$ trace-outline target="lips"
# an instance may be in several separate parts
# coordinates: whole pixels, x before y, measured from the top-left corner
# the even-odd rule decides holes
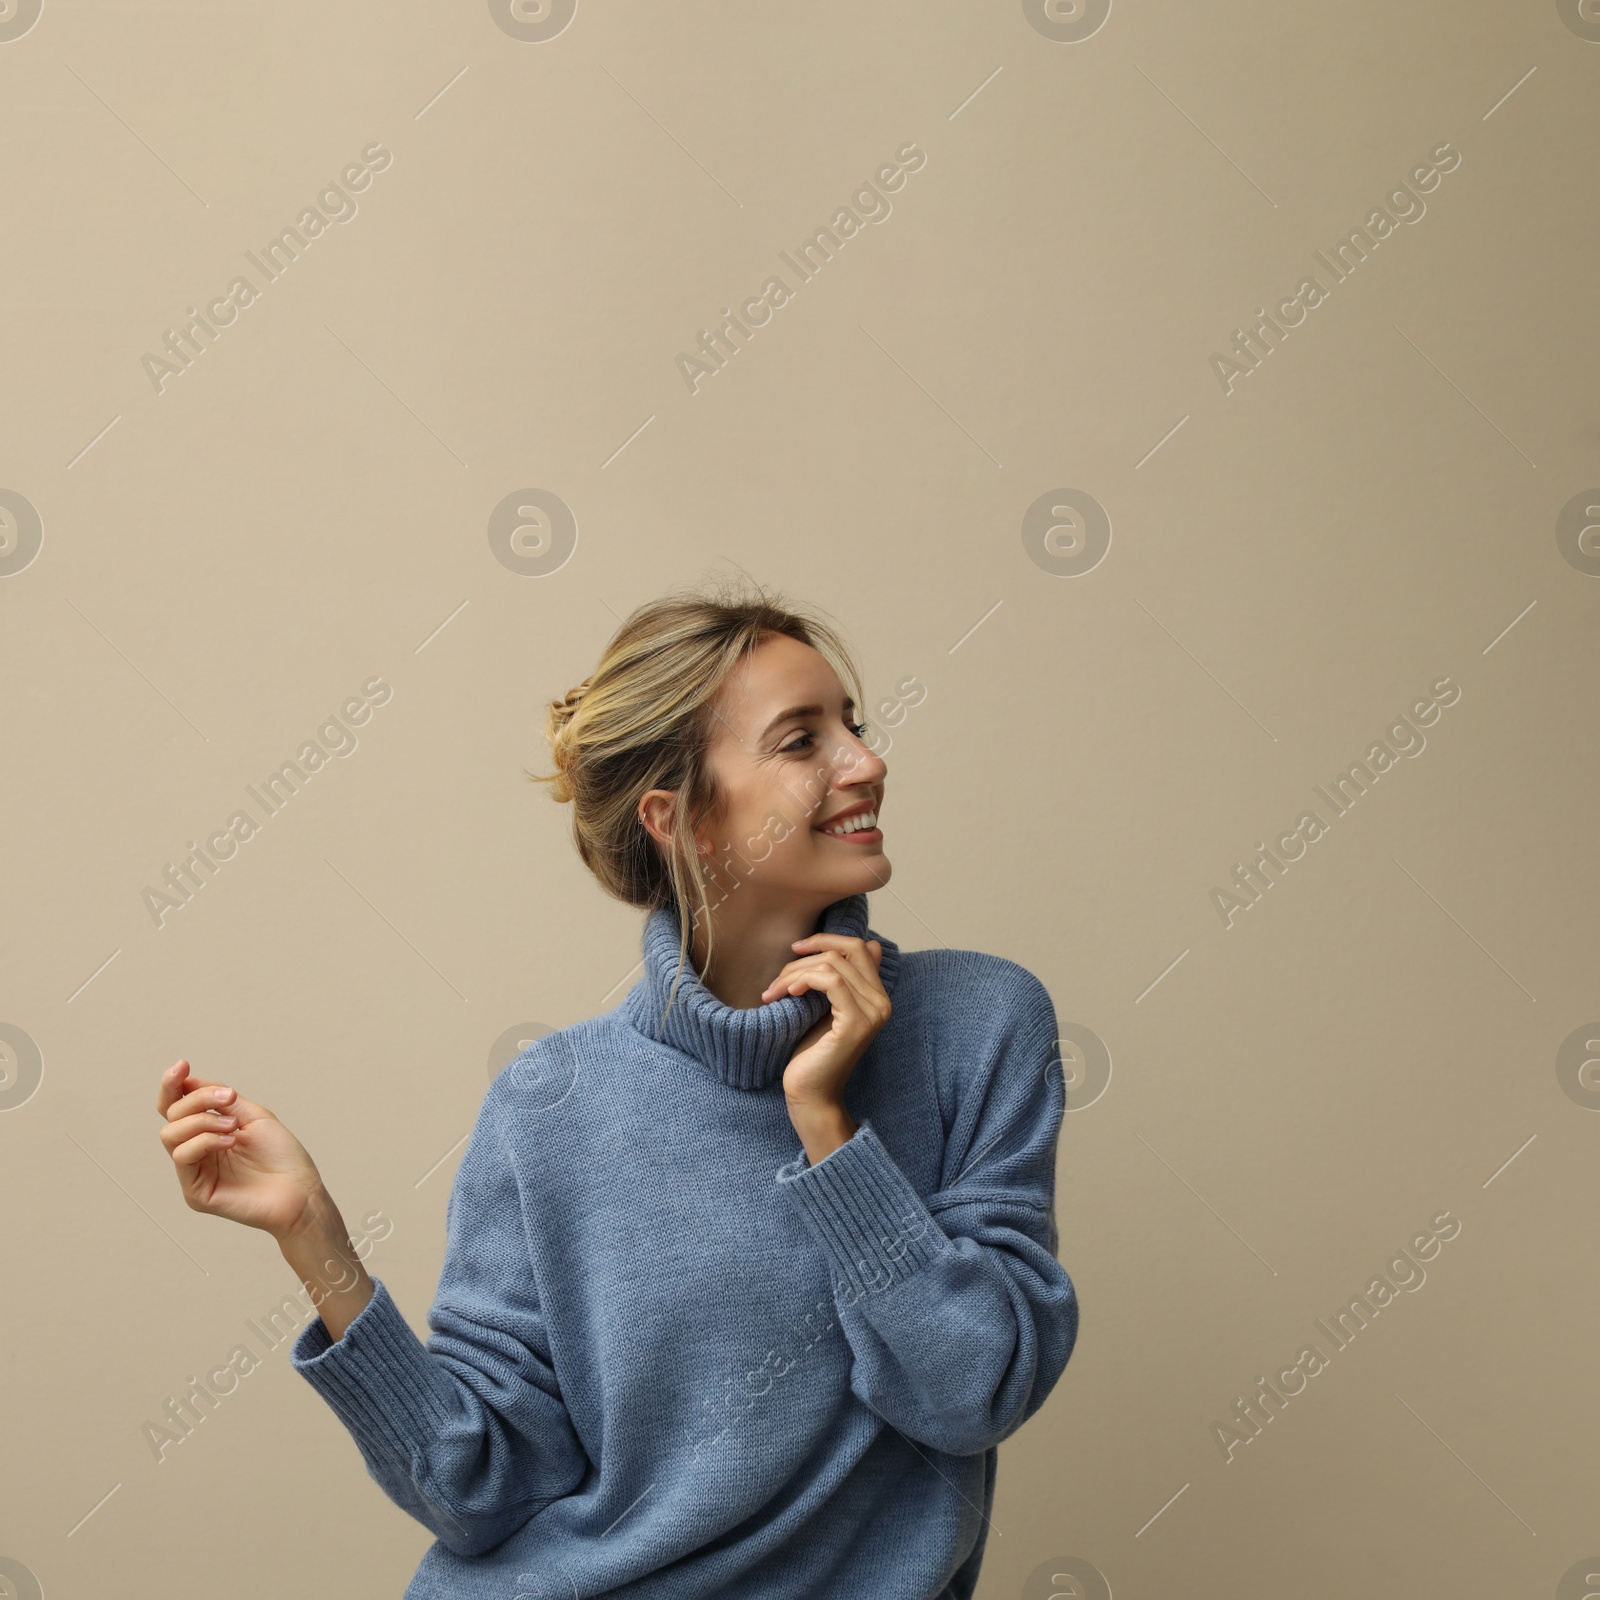
[[[876,809],[875,800],[869,799],[843,808],[815,826],[820,830],[832,826],[849,817],[858,815]]]
[[[815,829],[829,837],[847,839],[881,837],[877,825],[876,807],[865,804],[840,813]],[[855,821],[856,826],[841,829],[841,824]]]

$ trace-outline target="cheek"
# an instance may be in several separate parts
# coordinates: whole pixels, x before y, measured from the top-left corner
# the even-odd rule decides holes
[[[774,855],[795,858],[804,853],[821,847],[822,840],[812,825],[816,817],[812,811],[787,803],[779,814],[775,812],[768,836],[772,841]]]
[[[769,796],[770,809],[784,817],[796,831],[806,832],[821,815],[827,788],[820,782],[805,764],[801,764],[800,769],[791,774],[785,774]]]
[[[794,854],[812,848],[820,839],[811,826],[809,818],[791,811],[786,813],[785,822],[774,831],[775,850],[780,853]]]

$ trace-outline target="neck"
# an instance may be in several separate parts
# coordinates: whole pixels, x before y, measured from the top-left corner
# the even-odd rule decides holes
[[[706,961],[706,931],[703,921],[695,927],[692,940],[692,959],[706,989],[726,1006],[743,1009],[760,1006],[763,993],[785,965],[799,957],[792,943],[820,930],[825,909],[831,900],[815,904],[790,902],[773,905],[736,897],[726,900],[712,912],[713,953],[709,968]]]
[[[777,1083],[805,1035],[828,1015],[831,1004],[823,993],[812,990],[745,1007],[728,1004],[705,986],[688,960],[679,968],[681,931],[674,911],[660,906],[648,914],[642,936],[643,975],[624,1001],[626,1018],[643,1036],[697,1061],[730,1088],[759,1091]],[[792,923],[795,938],[814,929],[862,939],[868,936],[867,895],[859,892],[824,907],[819,929],[814,916]],[[770,945],[784,944],[754,974],[756,996],[794,954],[786,948],[784,928],[771,932]],[[899,958],[898,946],[878,934],[883,950],[880,974],[886,992],[893,994]],[[724,919],[714,929],[720,947],[726,937],[730,956],[739,939],[739,925]],[[761,934],[753,922],[746,930],[754,938]]]

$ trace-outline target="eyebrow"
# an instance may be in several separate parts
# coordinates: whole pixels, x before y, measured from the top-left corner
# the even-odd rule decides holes
[[[766,739],[782,724],[791,720],[808,716],[822,716],[826,709],[820,705],[806,705],[787,709],[773,719],[759,737],[762,742]],[[854,703],[852,697],[846,696],[842,702],[842,710],[853,711]]]

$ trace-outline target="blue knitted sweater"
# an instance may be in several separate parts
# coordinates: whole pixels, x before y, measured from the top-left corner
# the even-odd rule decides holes
[[[859,1131],[813,1166],[788,1119],[780,1078],[800,1039],[829,1009],[815,991],[742,1010],[723,1005],[685,964],[669,1009],[680,939],[670,910],[646,918],[643,977],[614,1010],[540,1038],[491,1083],[447,1206],[447,1251],[424,1345],[382,1284],[337,1343],[317,1318],[295,1340],[291,1363],[327,1401],[387,1496],[437,1536],[405,1592],[406,1600],[803,1600],[970,1600],[983,1554],[1001,1444],[1041,1407],[1071,1356],[1079,1321],[1074,1285],[1058,1260],[1053,1170],[1065,1098],[1051,997],[1035,975],[1003,957],[943,949],[904,952],[868,928],[864,893],[829,906],[822,931],[879,939],[892,1016],[854,1068],[844,1098]]]

